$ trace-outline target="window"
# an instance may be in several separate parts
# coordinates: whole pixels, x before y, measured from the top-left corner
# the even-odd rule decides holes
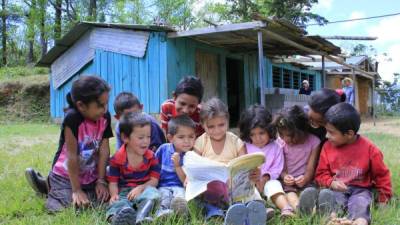
[[[283,88],[291,88],[291,71],[286,69],[283,69]]]
[[[273,87],[281,87],[281,68],[274,66],[272,68],[272,73]]]
[[[300,78],[300,73],[295,71],[293,71],[293,89],[299,89],[300,87],[299,83],[300,84],[299,80]]]

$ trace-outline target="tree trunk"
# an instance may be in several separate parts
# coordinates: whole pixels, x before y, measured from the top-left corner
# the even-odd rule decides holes
[[[2,0],[2,12],[1,16],[2,22],[2,65],[5,66],[7,65],[7,30],[6,23],[7,19],[6,4],[6,0]]]
[[[27,58],[26,60],[28,64],[33,62],[34,60],[34,50],[35,30],[35,20],[36,4],[36,0],[31,0],[31,3],[28,16],[28,21],[27,26],[28,26],[27,30],[28,48],[28,53]]]
[[[97,19],[97,1],[95,0],[90,0],[89,9],[88,8],[89,12],[88,13],[91,21],[96,21]]]
[[[47,0],[40,0],[40,4],[39,21],[40,36],[41,48],[41,57],[43,57],[47,52],[47,40],[45,27],[46,11]]]
[[[61,9],[62,5],[62,0],[56,0],[55,5],[55,18],[54,35],[54,39],[57,40],[61,38],[61,21],[62,13]]]

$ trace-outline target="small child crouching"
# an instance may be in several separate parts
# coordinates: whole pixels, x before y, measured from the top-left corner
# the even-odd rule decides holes
[[[156,188],[160,175],[160,167],[157,159],[152,151],[148,148],[150,143],[150,136],[151,122],[145,115],[138,113],[129,113],[124,115],[120,121],[120,125],[121,136],[124,143],[120,149],[116,152],[109,162],[110,166],[107,176],[109,182],[110,200],[110,205],[107,210],[106,216],[108,221],[115,225],[126,224],[132,225],[151,220],[149,216],[155,202],[159,197],[159,193]]]
[[[361,122],[359,114],[354,107],[347,103],[340,103],[331,107],[327,112],[325,116],[327,122],[326,127],[328,140],[323,146],[319,162],[316,173],[316,181],[320,186],[328,188],[334,191],[337,207],[338,214],[346,208],[352,224],[361,225],[366,225],[371,222],[370,207],[372,200],[372,188],[376,188],[378,192],[378,197],[377,199],[379,204],[386,204],[392,196],[392,187],[391,183],[390,172],[383,161],[383,154],[375,145],[366,138],[357,134]],[[339,224],[340,220],[333,220],[331,224]]]
[[[159,179],[158,189],[161,195],[160,209],[156,212],[157,217],[168,215],[174,212],[182,214],[188,213],[187,203],[185,199],[185,191],[184,184],[186,176],[182,168],[183,162],[183,158],[186,152],[192,150],[196,139],[196,132],[195,134],[196,125],[188,115],[181,115],[171,119],[168,123],[168,130],[167,137],[170,143],[167,143],[160,146],[156,153],[156,157],[157,157],[161,166],[160,181]]]

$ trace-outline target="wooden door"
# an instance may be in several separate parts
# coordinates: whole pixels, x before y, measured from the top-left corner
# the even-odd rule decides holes
[[[197,76],[201,78],[204,88],[204,94],[203,101],[205,101],[210,98],[214,96],[218,96],[219,70],[219,64],[218,55],[215,54],[198,51],[196,53],[196,72]]]

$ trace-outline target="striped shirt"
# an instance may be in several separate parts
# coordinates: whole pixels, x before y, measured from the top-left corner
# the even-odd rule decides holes
[[[160,116],[161,124],[162,128],[165,130],[166,134],[168,130],[168,123],[170,119],[175,117],[178,116],[175,106],[175,100],[171,99],[167,99],[161,106],[161,112]],[[199,106],[198,106],[195,111],[191,114],[188,116],[195,122],[196,126],[196,138],[204,133],[204,131],[200,123],[200,110]]]
[[[118,183],[119,188],[131,187],[135,187],[139,185],[143,184],[150,180],[150,178],[154,178],[159,179],[160,175],[160,166],[157,159],[152,151],[148,150],[144,153],[143,157],[143,161],[138,168],[132,168],[128,161],[127,152],[125,146],[127,145],[123,145],[114,155],[109,162],[109,169],[107,172],[107,179],[109,182]]]

